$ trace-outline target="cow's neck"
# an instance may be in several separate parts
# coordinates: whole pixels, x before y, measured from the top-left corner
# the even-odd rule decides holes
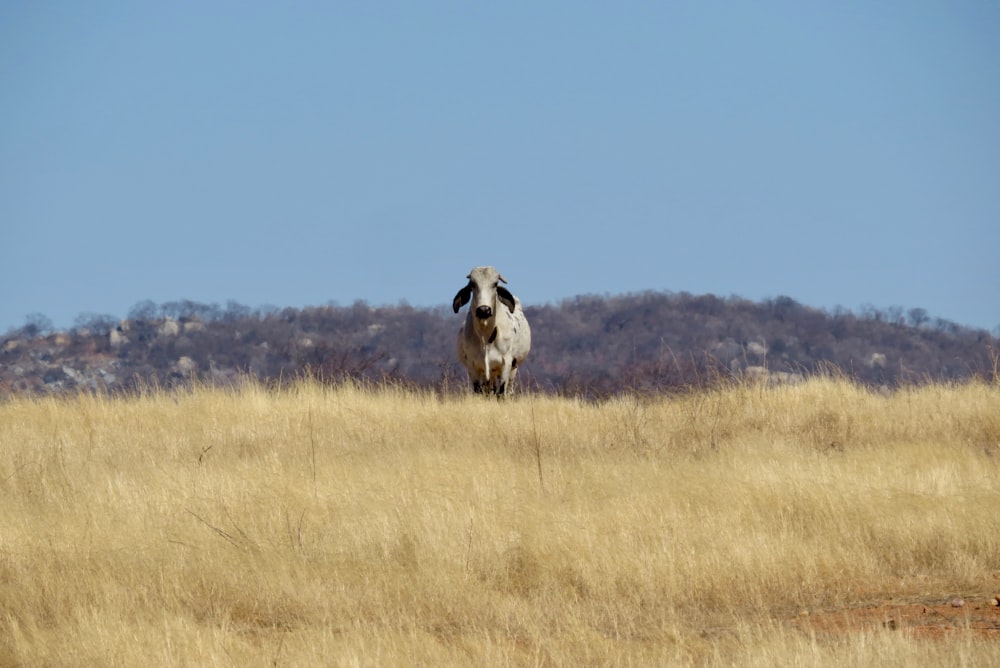
[[[485,320],[482,320],[478,318],[473,318],[475,331],[480,338],[490,343],[496,338],[497,332],[497,328],[495,318],[489,318]]]

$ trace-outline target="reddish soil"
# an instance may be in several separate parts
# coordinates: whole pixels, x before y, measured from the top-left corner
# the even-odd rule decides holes
[[[916,602],[885,601],[869,605],[801,614],[788,621],[797,628],[814,631],[819,634],[837,634],[865,630],[891,630],[922,638],[934,639],[957,633],[970,632],[985,638],[1000,639],[1000,608],[997,598],[984,596],[971,596],[962,598],[957,597]]]

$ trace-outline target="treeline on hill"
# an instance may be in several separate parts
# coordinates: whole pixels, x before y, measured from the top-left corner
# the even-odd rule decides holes
[[[893,387],[903,383],[997,377],[997,339],[984,330],[974,330],[929,317],[923,308],[825,312],[782,297],[758,303],[735,297],[652,292],[619,296],[582,296],[555,304],[525,308],[534,332],[532,354],[521,370],[520,383],[536,391],[598,398],[625,391],[662,392],[704,386],[723,378],[742,375],[773,383],[794,383],[815,372],[836,370],[865,385]],[[157,305],[147,300],[133,307],[124,321],[108,316],[82,315],[68,332],[53,332],[44,317],[35,317],[23,328],[7,333],[0,348],[0,394],[15,392],[51,393],[83,389],[115,391],[192,382],[233,383],[245,374],[277,383],[309,374],[329,382],[345,379],[392,380],[448,392],[466,389],[466,377],[455,356],[455,337],[464,317],[445,308],[429,309],[405,305],[372,307],[361,301],[349,306],[253,309],[231,302],[224,308],[187,301]]]

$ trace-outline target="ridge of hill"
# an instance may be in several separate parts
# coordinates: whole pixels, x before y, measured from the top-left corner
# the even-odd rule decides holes
[[[772,383],[794,383],[818,371],[837,371],[864,385],[892,388],[901,384],[997,377],[1000,341],[989,333],[928,316],[921,308],[825,312],[783,296],[761,302],[686,293],[647,292],[615,296],[579,296],[557,304],[525,307],[533,332],[533,348],[518,381],[537,391],[596,397],[627,391],[662,392],[709,384],[721,377],[746,376]],[[108,316],[81,316],[73,329],[60,333],[29,325],[0,337],[0,395],[21,392],[44,394],[84,390],[128,391],[152,385],[167,387],[196,381],[222,385],[236,382],[244,374],[275,381],[310,373],[322,379],[394,380],[444,391],[465,389],[465,374],[454,354],[455,337],[463,319],[444,308],[416,308],[405,304],[376,307],[357,301],[354,305],[255,310],[231,302],[226,309],[188,301],[157,305],[147,301],[134,306],[124,321]]]

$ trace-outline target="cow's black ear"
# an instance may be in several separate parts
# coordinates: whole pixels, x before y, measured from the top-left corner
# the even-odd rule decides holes
[[[453,309],[455,313],[458,313],[461,307],[468,303],[471,297],[472,289],[472,285],[471,282],[457,292],[453,300]]]
[[[514,296],[505,288],[499,285],[496,290],[499,300],[508,308],[511,313],[514,313],[516,304],[515,303]]]

